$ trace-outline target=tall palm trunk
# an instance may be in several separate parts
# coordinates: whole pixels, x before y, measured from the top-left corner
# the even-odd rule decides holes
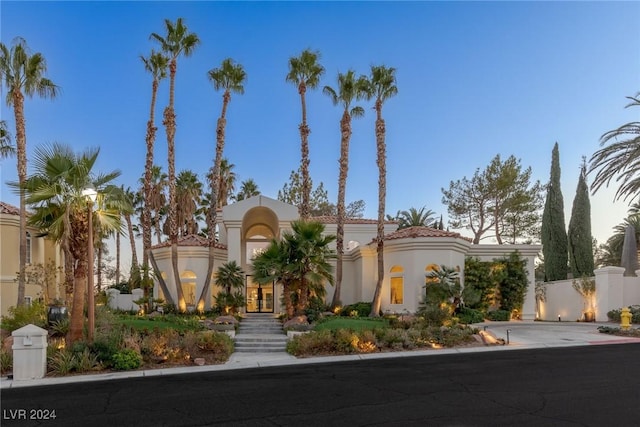
[[[145,138],[147,150],[146,155],[144,185],[144,205],[142,218],[143,240],[143,266],[148,269],[148,252],[151,247],[151,208],[152,204],[151,195],[151,188],[152,172],[154,156],[154,147],[156,130],[155,123],[155,109],[157,93],[159,82],[155,77],[152,84],[152,95],[149,118],[147,125],[146,138]]]
[[[67,305],[72,304],[74,284],[73,259],[70,247],[70,239],[71,227],[68,209],[63,216],[64,229],[61,244],[64,255],[64,266],[65,288],[65,301]],[[69,309],[73,310],[73,306],[71,305]]]
[[[171,246],[171,257],[172,267],[178,302],[178,309],[182,312],[186,312],[186,303],[181,284],[180,273],[178,269],[178,247],[177,243],[178,239],[177,218],[176,189],[175,158],[175,139],[176,127],[174,105],[174,100],[175,78],[177,67],[177,62],[174,57],[170,63],[170,82],[169,103],[168,107],[164,110],[164,116],[163,123],[166,129],[168,150],[168,175],[169,197],[169,230]]]
[[[120,283],[120,275],[121,267],[120,269],[121,253],[121,237],[119,232],[116,232],[116,258],[115,283],[116,285]]]
[[[306,113],[306,101],[305,97],[306,89],[304,82],[301,82],[299,86],[299,93],[301,98],[302,114],[302,121],[299,126],[299,130],[301,138],[301,162],[302,184],[302,200],[300,208],[300,214],[301,218],[307,220],[310,216],[310,193],[311,189],[309,173],[309,166],[310,162],[309,157],[309,148],[308,137],[310,133],[310,130],[307,124]]]
[[[96,270],[97,282],[97,291],[101,293],[102,285],[102,263],[103,247],[101,243],[98,247],[97,254],[97,266]]]
[[[135,243],[135,238],[133,228],[132,220],[130,214],[126,214],[125,219],[127,224],[129,240],[131,249],[132,257],[132,264],[131,269],[138,269],[139,265],[137,255],[137,251]]]
[[[93,261],[88,259],[88,251],[86,250],[88,243],[88,234],[90,231],[88,227],[88,210],[82,213],[77,213],[77,217],[73,222],[76,228],[70,232],[70,236],[78,236],[70,241],[69,246],[71,254],[78,262],[74,270],[73,306],[71,311],[69,329],[67,340],[67,345],[70,345],[76,341],[82,339],[84,322],[84,308],[86,295],[86,291],[88,287],[88,263]]]
[[[211,195],[210,199],[212,204],[207,215],[207,225],[209,230],[208,237],[208,267],[202,292],[198,300],[197,307],[199,311],[204,310],[206,296],[208,296],[214,268],[215,230],[217,219],[218,197],[218,193],[220,178],[220,165],[222,161],[225,139],[226,117],[226,112],[230,97],[230,93],[227,89],[223,96],[223,104],[221,114],[217,121],[216,132],[216,146],[214,164],[211,183]]]
[[[351,117],[346,109],[340,122],[341,132],[341,142],[340,165],[338,189],[337,214],[337,222],[336,253],[337,257],[336,264],[335,289],[332,301],[332,306],[336,308],[340,303],[341,286],[343,271],[344,235],[345,209],[345,198],[348,169],[349,148],[350,138],[352,133],[351,126]]]
[[[20,191],[19,199],[20,207],[19,230],[20,235],[19,246],[19,266],[17,306],[23,306],[25,299],[25,278],[26,252],[26,210],[25,197],[23,187],[26,181],[27,175],[26,142],[26,127],[24,113],[24,95],[18,90],[14,90],[12,95],[13,99],[14,112],[16,123],[17,168]]]
[[[375,106],[377,115],[375,127],[377,152],[377,164],[379,172],[378,185],[379,183],[378,206],[377,235],[376,239],[377,243],[377,271],[378,275],[375,292],[372,302],[372,306],[371,317],[377,317],[381,308],[382,285],[384,278],[384,222],[386,194],[386,163],[385,122],[382,118],[381,109],[382,111],[382,104],[378,99]]]

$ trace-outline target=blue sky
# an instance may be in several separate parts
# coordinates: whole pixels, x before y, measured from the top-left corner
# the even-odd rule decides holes
[[[42,143],[63,142],[77,149],[101,147],[98,171],[122,170],[119,183],[134,188],[143,172],[151,80],[138,57],[159,46],[149,39],[150,32],[164,33],[163,19],[183,17],[190,31],[197,33],[202,42],[191,57],[179,59],[176,86],[177,136],[177,170],[190,169],[203,176],[214,157],[215,123],[221,109],[221,94],[215,92],[205,73],[229,56],[244,66],[248,77],[244,95],[234,95],[228,110],[225,154],[235,166],[239,181],[253,177],[265,195],[275,197],[299,162],[300,103],[296,88],[285,81],[288,59],[306,48],[319,49],[326,72],[321,84],[335,86],[337,73],[353,69],[359,74],[367,74],[371,65],[383,64],[397,68],[398,95],[385,104],[388,159],[387,212],[424,206],[446,216],[440,189],[486,165],[497,154],[520,157],[523,166],[532,166],[534,178],[548,182],[552,144],[559,142],[565,212],[569,217],[582,155],[589,157],[598,148],[600,134],[637,118],[638,110],[624,109],[628,96],[640,91],[640,3],[632,2],[53,2],[1,2],[1,41],[8,45],[15,36],[23,36],[33,52],[41,52],[48,60],[48,76],[62,88],[62,95],[54,101],[35,99],[26,101],[28,153]],[[312,180],[323,182],[333,202],[337,192],[340,111],[318,90],[307,95]],[[377,170],[375,162],[374,112],[365,101],[366,117],[353,122],[347,200],[365,199],[367,217],[377,217]],[[613,189],[591,196],[594,235],[602,243],[626,214],[627,204],[613,202]],[[158,135],[154,158],[166,168],[166,137],[159,119],[168,99],[168,79],[161,84],[157,109]],[[16,179],[15,159],[1,161],[1,200],[18,205],[17,198],[4,183]],[[2,102],[1,115],[14,129],[13,111]]]

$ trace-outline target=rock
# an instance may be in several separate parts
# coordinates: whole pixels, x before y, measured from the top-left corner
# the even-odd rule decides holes
[[[299,315],[301,316],[296,316],[291,319],[287,321],[283,324],[283,328],[285,329],[289,328],[296,329],[297,327],[309,325],[309,323],[306,315]]]
[[[197,366],[203,366],[205,363],[205,359],[203,358],[196,358],[195,357],[194,362]]]
[[[162,316],[162,313],[161,313],[157,311],[154,311],[147,315],[147,317],[150,319],[151,319]]]
[[[497,338],[493,332],[489,331],[481,331],[478,333],[482,339],[483,343],[488,346],[491,345],[505,345],[505,340],[501,338]]]
[[[238,321],[235,317],[231,316],[218,316],[218,317],[214,319],[214,323],[217,324],[231,324],[235,325],[239,322]]]
[[[202,321],[203,326],[207,329],[213,329],[214,325],[215,324],[213,320],[209,319],[206,319]]]

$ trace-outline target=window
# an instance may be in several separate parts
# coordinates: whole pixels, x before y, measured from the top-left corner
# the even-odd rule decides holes
[[[27,231],[26,234],[26,264],[31,264],[31,236],[30,232]]]
[[[390,270],[390,304],[403,304],[404,279],[403,275],[404,269],[400,266],[393,266]]]
[[[27,307],[31,306],[32,302],[32,297],[30,296],[25,296],[24,299],[25,304]]]
[[[187,307],[195,306],[196,300],[196,281],[197,277],[195,273],[191,271],[187,270],[181,274],[181,279],[183,294]]]

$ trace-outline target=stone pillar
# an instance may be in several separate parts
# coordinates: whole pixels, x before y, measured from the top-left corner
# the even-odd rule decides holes
[[[239,221],[237,224],[233,223],[229,223],[227,229],[227,262],[236,261],[239,266],[244,265],[242,258],[242,246],[241,225]]]
[[[524,257],[527,261],[526,265],[528,285],[526,294],[525,294],[521,316],[522,320],[535,320],[536,318],[535,284],[535,256],[530,255]]]
[[[608,321],[607,312],[613,309],[618,309],[622,307],[623,303],[623,274],[625,270],[623,267],[608,266],[594,271],[596,280],[596,321]]]
[[[13,376],[14,380],[22,380],[39,379],[44,377],[46,373],[47,363],[47,331],[32,324],[30,324],[12,332],[13,342]]]

